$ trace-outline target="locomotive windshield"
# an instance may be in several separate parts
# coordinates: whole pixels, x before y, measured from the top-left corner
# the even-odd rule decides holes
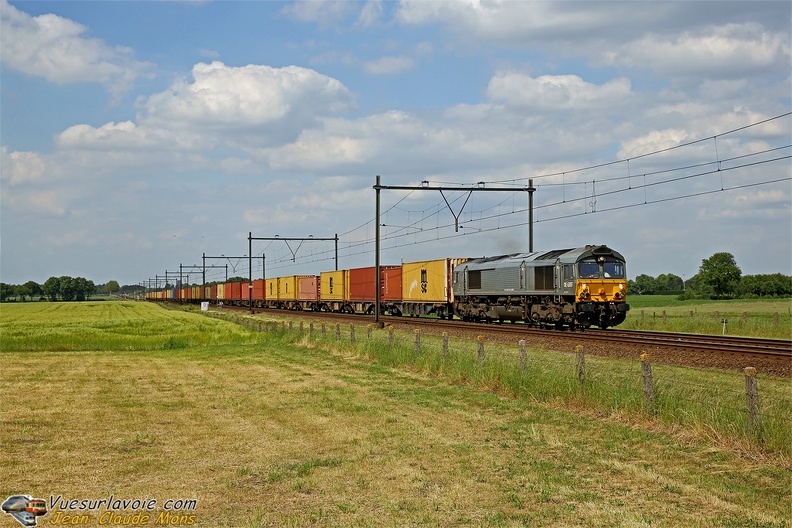
[[[616,260],[606,260],[598,262],[594,260],[587,260],[579,263],[578,268],[580,279],[591,278],[625,278],[625,272],[624,263]]]

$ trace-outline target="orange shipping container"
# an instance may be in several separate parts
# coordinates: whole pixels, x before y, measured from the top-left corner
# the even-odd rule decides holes
[[[253,294],[252,296],[253,300],[262,300],[266,299],[265,292],[265,279],[261,279],[253,281]]]
[[[350,269],[348,275],[349,300],[356,302],[372,302],[376,300],[375,267]],[[396,301],[401,299],[401,266],[380,266],[380,291],[381,301]]]
[[[314,276],[300,276],[298,279],[298,298],[302,301],[314,301],[319,299],[319,284],[318,277]]]

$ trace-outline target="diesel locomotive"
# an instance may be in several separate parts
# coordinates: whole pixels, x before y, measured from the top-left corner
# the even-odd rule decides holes
[[[464,321],[518,321],[548,327],[586,328],[595,325],[603,329],[623,322],[629,309],[626,299],[627,282],[624,256],[605,246],[586,246],[581,248],[555,250],[546,252],[520,253],[487,258],[468,260],[455,268],[453,278],[453,312]]]

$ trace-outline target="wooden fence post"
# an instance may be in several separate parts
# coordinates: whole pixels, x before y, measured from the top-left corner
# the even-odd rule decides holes
[[[519,340],[520,354],[520,369],[524,375],[527,371],[527,367],[526,344],[525,340]]]
[[[443,353],[443,361],[446,361],[448,356],[448,352],[449,338],[448,332],[444,332],[442,333],[443,339]]]
[[[577,345],[575,351],[576,349],[576,376],[581,389],[584,385],[585,381],[585,370],[584,347],[581,345]]]
[[[751,367],[744,368],[746,392],[747,420],[747,426],[749,434],[754,435],[760,434],[761,430],[761,426],[759,410],[759,405],[758,388],[756,376],[756,369]]]
[[[480,366],[483,366],[485,359],[484,343],[485,339],[482,335],[477,336],[478,344],[478,361]]]
[[[293,331],[293,322],[291,321],[290,320],[288,325],[289,327],[289,333],[292,333]]]
[[[642,376],[644,400],[644,408],[648,413],[653,415],[655,413],[654,402],[654,389],[651,364],[649,360],[650,355],[647,353],[643,353],[640,357],[642,369]]]
[[[301,336],[303,335],[304,331],[304,324],[301,320],[299,327],[299,331]]]
[[[321,323],[321,333],[323,337],[326,335],[326,325],[323,321],[323,323]]]
[[[388,328],[389,336],[389,345],[392,349],[394,342],[394,328],[393,326],[389,326]]]
[[[421,345],[420,333],[420,329],[416,329],[414,330],[415,334],[415,354],[417,358],[420,355]]]
[[[350,324],[350,339],[352,343],[356,343],[355,330],[354,324]]]
[[[314,331],[314,324],[312,321],[309,325],[309,334],[312,338]]]
[[[367,339],[370,341],[372,337],[372,326],[370,325],[368,325],[367,330]]]
[[[337,340],[341,340],[341,336],[340,325],[338,322],[336,325],[336,338]]]

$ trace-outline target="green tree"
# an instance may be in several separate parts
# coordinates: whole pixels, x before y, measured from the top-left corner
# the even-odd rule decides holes
[[[0,283],[0,302],[4,301],[10,297],[14,295],[14,288],[12,285],[4,283]]]
[[[633,288],[631,288],[632,292],[638,294],[649,295],[655,292],[657,288],[656,285],[656,280],[652,277],[645,274],[641,274],[636,277]]]
[[[34,298],[41,295],[42,290],[40,285],[34,281],[29,281],[24,284],[17,287],[17,294],[22,298],[23,302],[27,297]]]
[[[111,280],[104,285],[104,291],[109,294],[112,294],[117,292],[121,289],[118,282],[114,280]]]
[[[740,283],[741,272],[732,254],[725,252],[721,252],[713,255],[709,258],[703,260],[698,274],[700,283],[711,288],[716,297],[719,299],[724,295],[730,295],[734,293],[736,286]]]
[[[77,290],[75,282],[73,278],[68,276],[63,276],[59,278],[59,295],[63,301],[71,301],[75,300],[77,294]]]
[[[56,301],[60,293],[60,278],[52,276],[42,286],[42,291],[45,296],[52,302]]]
[[[736,292],[739,296],[748,297],[762,297],[766,296],[777,297],[784,297],[792,294],[792,278],[779,273],[774,274],[756,275],[747,275],[742,277],[736,288]]]
[[[75,300],[79,301],[83,301],[89,298],[92,294],[96,292],[96,288],[93,282],[82,277],[74,278]]]
[[[660,274],[656,279],[656,284],[657,290],[669,291],[674,290],[683,290],[683,280],[678,276],[674,274]]]

